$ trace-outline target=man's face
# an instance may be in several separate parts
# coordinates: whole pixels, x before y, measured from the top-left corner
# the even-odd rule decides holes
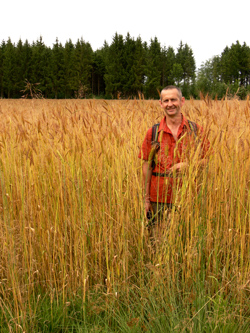
[[[161,100],[159,101],[161,106],[163,109],[167,117],[174,118],[180,114],[181,108],[183,105],[185,101],[185,98],[183,97],[180,99],[177,89],[170,89],[168,90],[163,90],[161,94]]]

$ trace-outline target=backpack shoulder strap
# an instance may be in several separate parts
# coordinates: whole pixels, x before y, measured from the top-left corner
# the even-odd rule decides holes
[[[154,124],[152,128],[152,136],[151,141],[153,142],[157,142],[158,138],[158,131],[160,123],[156,123],[158,124]],[[196,123],[190,120],[188,120],[189,125],[192,132],[194,133],[195,137],[197,137],[198,130],[197,125]]]
[[[194,133],[195,137],[197,137],[198,127],[197,129],[197,124],[196,123],[191,121],[192,120],[188,120],[189,125],[192,132]]]
[[[151,142],[157,142],[158,138],[158,131],[160,123],[156,123],[158,124],[153,125],[152,130],[152,135]]]

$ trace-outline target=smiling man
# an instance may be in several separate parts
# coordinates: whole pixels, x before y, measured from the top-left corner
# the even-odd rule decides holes
[[[194,148],[198,142],[202,142],[201,146],[201,160],[204,159],[206,153],[209,147],[209,143],[202,135],[203,131],[201,127],[195,123],[185,118],[181,112],[182,107],[185,103],[185,99],[182,95],[181,90],[175,86],[167,86],[161,92],[160,105],[165,115],[161,122],[148,130],[144,140],[139,154],[139,158],[143,159],[143,175],[145,187],[145,212],[149,218],[150,214],[154,217],[152,220],[156,225],[160,223],[164,220],[164,214],[171,209],[173,200],[173,188],[176,182],[177,177],[173,178],[173,174],[181,176],[182,171],[188,167],[188,160],[187,155],[190,151],[190,148]]]

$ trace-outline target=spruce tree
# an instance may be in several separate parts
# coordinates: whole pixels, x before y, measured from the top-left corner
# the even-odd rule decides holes
[[[134,38],[131,38],[129,32],[126,36],[124,44],[124,50],[123,54],[124,64],[124,79],[123,92],[126,97],[134,96],[137,95],[137,91],[134,90],[133,87],[135,80],[134,64],[135,62],[135,52],[136,44]]]
[[[15,75],[16,76],[15,83],[15,97],[21,97],[22,95],[21,91],[25,88],[25,82],[29,81],[30,79],[31,71],[32,51],[27,39],[23,45],[22,39],[21,41],[20,39],[16,47],[16,63],[15,68],[16,66]]]
[[[164,87],[168,85],[172,85],[174,84],[173,71],[173,66],[175,62],[175,53],[173,47],[168,47],[166,50],[165,46],[162,51],[163,62],[162,81],[162,86]]]
[[[3,96],[9,98],[13,97],[14,88],[15,84],[15,55],[15,47],[12,43],[10,38],[9,38],[6,44],[3,48]]]
[[[145,92],[144,91],[145,74],[146,66],[146,52],[145,48],[141,39],[141,37],[136,38],[135,47],[134,58],[133,67],[134,79],[131,88],[133,94],[140,95]]]
[[[105,54],[106,50],[105,51],[105,45],[104,48],[95,51],[93,57],[92,79],[92,94],[99,96],[101,95],[105,96],[105,82],[104,78],[106,70],[105,65]]]
[[[106,92],[107,96],[111,96],[113,98],[118,98],[123,91],[124,85],[126,81],[126,77],[125,73],[126,69],[126,63],[124,57],[124,49],[125,49],[123,36],[116,33],[113,38],[112,42],[108,50],[106,61],[106,72],[105,77]]]
[[[73,62],[74,50],[74,45],[71,40],[70,38],[65,44],[63,56],[64,56],[64,61],[63,59],[64,67],[63,84],[62,91],[65,99],[66,98],[73,98],[74,96],[74,92],[73,88],[74,82],[74,66]]]
[[[91,93],[91,89],[92,85],[91,79],[93,63],[93,51],[90,44],[82,39],[78,40],[75,46],[73,55],[72,60],[73,75],[72,80],[72,86],[76,98],[85,98]]]
[[[60,44],[58,40],[56,37],[56,41],[53,45],[53,47],[51,53],[51,58],[49,66],[49,76],[50,80],[49,85],[52,91],[53,95],[54,98],[63,97],[64,83],[65,64],[64,63],[64,50],[61,43]]]
[[[3,40],[0,46],[0,97],[3,98],[4,96],[4,61],[3,63],[4,57],[4,53],[5,45],[6,45],[4,41]]]
[[[35,43],[33,41],[32,48],[32,57],[31,70],[30,81],[28,81],[32,84],[39,84],[39,88],[42,92],[45,98],[51,98],[54,96],[50,87],[49,70],[49,66],[51,59],[51,49],[45,46],[44,42],[43,41],[41,36]]]
[[[195,65],[195,61],[192,49],[186,44],[184,45],[181,40],[179,47],[177,48],[176,61],[177,64],[181,65],[183,72],[181,82],[178,83],[180,84],[181,83],[182,92],[185,97],[189,97],[189,96],[191,92],[191,85],[194,85],[195,77],[195,71],[196,67]]]
[[[145,93],[148,99],[149,98],[158,98],[159,96],[159,92],[162,88],[161,83],[162,72],[163,68],[162,55],[161,46],[156,37],[153,39],[151,39],[150,44],[147,50],[146,72]]]

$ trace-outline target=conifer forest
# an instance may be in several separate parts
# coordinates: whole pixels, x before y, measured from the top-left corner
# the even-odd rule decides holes
[[[89,42],[85,42],[83,38],[79,39],[74,45],[70,39],[63,46],[57,38],[52,47],[46,46],[41,37],[31,44],[27,41],[19,40],[18,44],[12,43],[10,38],[6,41],[2,41],[0,47],[0,98],[27,98],[40,97],[52,99],[93,98],[118,99],[137,98],[154,99],[159,97],[159,91],[167,85],[172,84],[180,86],[185,97],[199,99],[201,94],[204,96],[209,95],[213,98],[221,99],[226,95],[232,95],[244,100],[250,91],[250,49],[245,42],[241,45],[238,41],[222,50],[221,54],[204,61],[200,69],[196,67],[195,58],[191,46],[180,42],[177,50],[170,46],[162,46],[157,37],[151,39],[149,43],[142,41],[141,37],[133,38],[129,33],[124,37],[116,32],[110,45],[105,41],[102,47],[94,51]]]

